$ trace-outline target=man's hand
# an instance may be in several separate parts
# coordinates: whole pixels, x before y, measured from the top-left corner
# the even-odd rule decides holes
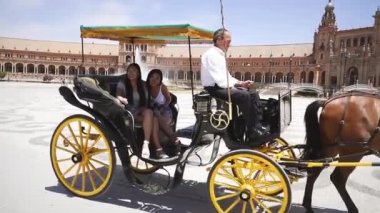
[[[243,87],[248,89],[251,88],[252,84],[253,86],[253,81],[242,81],[238,82],[235,86],[236,87]]]
[[[128,106],[128,100],[126,98],[119,96],[117,96],[117,98],[120,102],[126,106],[127,104]]]

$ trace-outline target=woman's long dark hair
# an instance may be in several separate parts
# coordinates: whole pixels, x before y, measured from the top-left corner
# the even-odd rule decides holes
[[[132,63],[128,65],[127,70],[127,74],[125,79],[126,93],[126,97],[129,103],[134,104],[133,101],[133,91],[131,83],[128,77],[128,73],[129,69],[133,67],[136,68],[138,76],[137,77],[137,89],[140,97],[139,106],[146,106],[146,97],[144,89],[142,82],[141,74],[141,70],[140,66],[136,63]]]
[[[163,84],[162,83],[163,77],[162,71],[159,69],[154,69],[150,71],[147,77],[147,81],[146,85],[148,92],[148,106],[152,106],[153,104],[151,98],[152,100],[151,92],[151,88],[152,90],[150,83],[150,78],[151,78],[153,74],[158,74],[160,78],[160,82],[159,85]]]

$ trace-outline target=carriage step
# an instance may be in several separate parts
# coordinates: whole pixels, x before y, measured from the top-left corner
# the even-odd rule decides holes
[[[307,170],[299,170],[298,168],[294,167],[287,167],[285,168],[284,169],[285,173],[289,175],[290,176],[296,177],[299,178],[303,178],[308,176],[307,172],[305,171]]]
[[[173,157],[159,159],[155,158],[141,158],[144,160],[149,163],[156,165],[164,165],[162,166],[176,164],[180,158],[180,156],[176,156],[178,155],[174,156],[171,156]]]

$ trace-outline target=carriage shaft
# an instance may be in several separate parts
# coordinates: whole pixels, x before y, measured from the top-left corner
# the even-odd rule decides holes
[[[282,162],[279,164],[291,167],[311,168],[316,167],[347,167],[368,166],[366,167],[380,166],[380,162],[340,162],[336,161],[332,162],[306,162],[289,161],[285,162]]]

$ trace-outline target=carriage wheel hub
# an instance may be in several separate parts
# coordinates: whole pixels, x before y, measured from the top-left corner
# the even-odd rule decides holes
[[[73,155],[72,156],[71,158],[74,163],[78,163],[82,161],[83,159],[81,154],[78,153]]]
[[[244,186],[243,185],[243,189],[241,193],[240,194],[240,199],[246,201],[250,200],[253,195],[254,197],[255,192],[254,188],[252,186],[248,185]]]

